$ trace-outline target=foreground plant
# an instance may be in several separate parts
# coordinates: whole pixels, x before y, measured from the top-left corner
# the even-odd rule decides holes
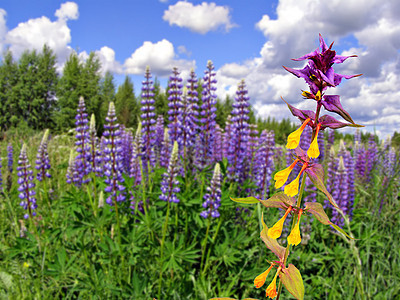
[[[354,123],[348,112],[343,109],[338,95],[325,95],[327,88],[338,86],[343,78],[349,79],[361,75],[342,75],[335,73],[332,67],[335,63],[341,63],[351,56],[338,56],[335,51],[331,50],[333,43],[328,47],[320,34],[320,48],[304,56],[293,60],[298,61],[309,59],[305,68],[299,70],[283,67],[289,72],[300,78],[304,78],[311,91],[303,91],[302,96],[306,99],[314,100],[316,104],[315,111],[297,109],[285,101],[291,113],[301,121],[302,125],[295,131],[288,136],[286,149],[293,149],[293,163],[287,168],[276,173],[274,177],[275,183],[275,188],[279,189],[284,186],[284,192],[278,192],[266,201],[252,197],[236,199],[231,200],[247,204],[259,202],[268,208],[279,208],[285,212],[283,217],[269,229],[262,218],[261,221],[262,225],[261,238],[269,249],[277,256],[279,260],[271,262],[266,271],[256,277],[253,283],[257,289],[263,286],[269,273],[276,268],[276,272],[266,291],[266,297],[279,299],[282,291],[282,284],[297,299],[304,299],[304,286],[300,271],[292,264],[286,265],[291,247],[299,245],[301,241],[300,222],[302,214],[311,214],[323,224],[332,226],[341,233],[351,239],[341,228],[331,222],[320,203],[312,202],[302,203],[303,194],[307,175],[316,187],[323,192],[329,201],[340,214],[344,215],[324,185],[324,170],[322,165],[315,160],[321,155],[318,144],[318,133],[326,128],[337,129],[347,126],[362,127]],[[285,249],[276,241],[282,234],[285,219],[291,214],[293,220]],[[307,151],[300,147],[300,137],[307,126],[312,128],[312,138]],[[322,106],[326,110],[339,115],[347,122],[342,122],[329,115],[321,115]],[[287,184],[288,177],[297,164],[301,169],[293,181]],[[278,276],[280,280],[278,288],[277,283]],[[297,199],[292,198],[297,195]]]

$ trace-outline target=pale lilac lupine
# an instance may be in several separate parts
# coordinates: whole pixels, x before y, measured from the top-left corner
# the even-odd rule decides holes
[[[139,122],[135,137],[133,142],[132,155],[130,165],[130,169],[129,176],[134,179],[133,185],[136,186],[140,184],[142,179],[141,174],[141,170],[140,166],[141,162],[141,151],[143,143],[142,136],[142,126],[140,122]]]
[[[166,168],[168,168],[170,155],[171,155],[171,140],[168,132],[170,131],[166,128],[165,127],[164,134],[164,138],[162,144],[160,160],[160,166]]]
[[[214,136],[213,153],[213,161],[220,162],[218,161],[222,161],[223,157],[223,151],[222,140],[223,142],[222,134],[222,130],[219,126],[218,123],[215,128]]]
[[[198,150],[198,165],[201,170],[208,165],[212,163],[213,152],[214,134],[216,123],[215,118],[216,120],[216,101],[217,97],[216,92],[216,85],[217,81],[215,78],[216,74],[214,71],[214,66],[212,62],[208,60],[207,67],[203,80],[202,102],[200,114],[200,130],[199,134],[200,138],[200,143],[196,146]]]
[[[180,149],[182,145],[182,125],[181,120],[182,122],[181,116],[183,108],[182,99],[182,89],[183,85],[182,82],[182,78],[180,77],[178,69],[174,66],[172,74],[169,78],[168,89],[168,105],[169,109],[168,114],[169,125],[168,123],[169,133],[170,137],[172,141],[177,141]]]
[[[70,154],[68,166],[66,174],[66,182],[69,184],[73,184],[79,187],[81,179],[79,174],[77,171],[76,166],[76,162],[74,152],[75,151],[71,149]]]
[[[149,67],[146,67],[145,75],[145,79],[142,83],[141,105],[142,105],[141,109],[142,113],[141,115],[143,144],[143,154],[142,158],[144,167],[147,168],[148,161],[152,167],[155,163],[154,149],[153,149],[155,141],[155,124],[156,122],[155,117],[156,115],[154,111],[155,110],[154,103],[155,103],[154,96],[154,87],[152,79],[151,81],[152,76]]]
[[[105,124],[104,126],[105,130],[103,133],[107,146],[104,150],[105,155],[104,159],[105,163],[104,167],[106,179],[105,180],[106,186],[104,191],[109,195],[106,199],[107,203],[112,206],[115,206],[117,202],[125,201],[125,196],[124,192],[125,188],[122,184],[125,180],[122,176],[123,167],[122,146],[121,135],[122,133],[115,114],[115,107],[113,102],[110,102]]]
[[[155,157],[158,164],[160,163],[161,153],[162,144],[164,139],[164,117],[161,115],[159,115],[156,122],[155,129],[155,134],[154,153]]]
[[[221,217],[218,209],[221,204],[221,186],[222,176],[219,163],[216,163],[214,170],[213,176],[209,187],[207,187],[206,193],[203,198],[205,200],[202,205],[206,210],[202,211],[200,214],[201,217],[206,218],[210,217],[215,218]]]
[[[20,205],[25,209],[23,210],[28,210],[28,213],[24,214],[24,218],[27,219],[30,217],[36,216],[36,212],[34,211],[37,207],[35,195],[36,195],[34,179],[33,172],[27,156],[26,149],[27,148],[26,144],[23,144],[19,157],[17,171],[19,188],[18,189],[19,193],[19,197],[22,201],[21,200]]]
[[[257,125],[255,124],[249,124],[249,132],[248,151],[247,149],[248,157],[248,161],[250,162],[249,171],[249,176],[253,178],[255,160],[257,151],[257,149],[259,142],[259,136],[258,138],[259,133],[257,129]]]
[[[39,171],[38,172],[36,176],[37,180],[41,182],[42,181],[47,177],[47,178],[51,178],[51,174],[49,172],[50,167],[51,169],[50,163],[47,146],[48,147],[49,130],[47,129],[45,132],[41,142],[39,146],[38,151],[36,158],[36,164],[35,168]]]
[[[97,135],[96,125],[95,120],[95,115],[93,114],[92,113],[90,121],[89,130],[90,155],[88,160],[91,165],[91,168],[93,172],[95,172],[96,176],[100,177],[103,176],[102,153]]]
[[[233,103],[232,118],[232,130],[230,140],[230,146],[227,157],[229,164],[228,171],[229,177],[239,182],[243,182],[248,175],[248,171],[247,167],[249,163],[248,158],[249,124],[248,126],[249,115],[248,103],[249,99],[248,94],[244,80],[239,83],[236,93],[235,102]]]
[[[269,189],[271,178],[272,173],[274,169],[274,153],[275,145],[274,136],[274,132],[272,131],[263,130],[259,139],[258,149],[255,155],[254,173],[255,181],[257,188],[257,196],[261,199],[267,199],[269,193]]]
[[[159,197],[160,200],[177,203],[181,200],[178,199],[176,194],[180,192],[179,182],[176,177],[180,171],[180,168],[178,162],[178,143],[175,141],[173,145],[173,149],[172,150],[168,168],[167,172],[163,174],[163,179],[161,183],[161,189],[162,193]]]
[[[75,143],[78,154],[76,157],[76,165],[77,171],[81,178],[81,183],[86,183],[90,181],[90,178],[87,178],[87,176],[91,171],[91,166],[89,162],[90,154],[90,139],[88,122],[88,116],[86,112],[85,103],[83,97],[80,97],[77,112],[75,125],[76,125],[75,132],[76,130],[76,141]]]

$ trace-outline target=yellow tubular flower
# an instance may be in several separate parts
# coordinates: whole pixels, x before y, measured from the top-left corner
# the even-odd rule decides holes
[[[305,120],[300,128],[293,132],[288,136],[286,148],[289,149],[294,149],[298,146],[300,141],[300,137],[307,124],[311,119],[309,118]]]
[[[266,271],[259,275],[254,279],[254,286],[257,288],[259,288],[265,283],[266,279],[267,276],[273,267],[273,265],[271,265]]]
[[[297,246],[301,241],[300,230],[299,228],[300,220],[303,210],[301,209],[300,208],[297,222],[295,226],[291,232],[287,239],[289,245],[295,245]]]
[[[292,208],[290,205],[289,207],[286,211],[285,215],[277,222],[276,223],[273,227],[269,228],[268,233],[267,233],[270,238],[275,239],[279,238],[281,235],[283,227],[284,222],[286,218],[292,209]]]
[[[277,189],[283,186],[287,180],[287,179],[290,174],[292,170],[295,166],[299,160],[300,159],[296,159],[290,166],[285,169],[278,172],[274,175],[275,184],[275,188]]]
[[[292,182],[285,186],[284,191],[285,194],[291,197],[292,197],[298,194],[299,183],[300,177],[302,173],[306,168],[308,165],[308,163],[304,163],[302,168],[298,175]]]
[[[318,134],[321,126],[322,125],[318,124],[316,129],[316,133],[314,138],[310,145],[310,146],[307,152],[308,157],[313,158],[317,158],[320,154],[320,153],[317,140]]]
[[[277,272],[273,280],[267,288],[266,291],[266,297],[270,297],[272,299],[276,297],[277,296],[276,285],[276,280],[279,273],[281,269],[282,268],[278,268]]]

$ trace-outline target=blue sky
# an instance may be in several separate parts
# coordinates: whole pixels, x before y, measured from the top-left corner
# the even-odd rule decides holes
[[[60,72],[71,51],[76,51],[83,60],[92,51],[96,52],[102,63],[104,69],[114,73],[118,85],[126,75],[131,76],[138,93],[146,64],[150,66],[153,73],[164,86],[172,68],[177,65],[184,78],[193,67],[198,75],[202,75],[208,60],[212,60],[217,72],[218,88],[217,93],[222,99],[227,94],[233,95],[237,84],[243,77],[246,81],[253,107],[260,116],[286,117],[290,114],[280,98],[284,97],[288,102],[300,108],[314,109],[314,103],[304,100],[300,97],[301,89],[307,88],[304,82],[283,70],[282,65],[299,68],[303,68],[303,63],[290,61],[318,47],[318,33],[322,34],[328,44],[335,40],[334,50],[343,55],[357,54],[359,58],[351,58],[337,68],[338,72],[345,74],[364,73],[362,77],[352,79],[328,93],[341,95],[343,105],[358,123],[366,125],[365,130],[375,131],[383,138],[400,129],[400,6],[397,0],[348,0],[326,1],[304,0],[247,0],[188,1],[166,0],[108,1],[2,0],[0,4],[0,50],[11,49],[16,59],[25,49],[41,49],[43,44],[47,42],[57,55]]]

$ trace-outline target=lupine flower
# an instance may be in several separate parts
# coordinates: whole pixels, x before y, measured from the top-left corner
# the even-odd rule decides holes
[[[168,123],[169,133],[170,137],[172,141],[177,141],[179,147],[181,147],[182,141],[182,126],[181,122],[182,106],[183,108],[182,101],[182,78],[178,75],[180,74],[177,68],[175,66],[169,79],[168,90],[168,101],[169,101],[168,105],[169,109],[168,114],[169,125]]]
[[[222,148],[223,153],[223,157],[227,157],[230,147],[230,138],[232,134],[232,124],[231,120],[232,116],[228,114],[225,126],[225,131],[223,135],[223,150]]]
[[[190,107],[191,116],[191,120],[194,124],[193,125],[193,134],[191,144],[195,144],[195,136],[198,132],[198,120],[199,110],[198,101],[199,101],[197,89],[198,87],[197,78],[193,68],[192,68],[190,72],[189,78],[187,80],[187,101],[191,104],[187,105]]]
[[[156,122],[155,129],[154,149],[154,152],[157,163],[160,163],[161,153],[162,145],[164,138],[164,117],[161,115],[159,115]]]
[[[178,145],[177,141],[174,141],[173,147],[171,155],[167,172],[163,174],[163,179],[161,184],[161,188],[162,194],[159,196],[160,200],[172,202],[179,203],[179,200],[175,194],[180,192],[180,188],[178,187],[179,181],[175,179],[178,174],[179,170],[178,161]]]
[[[166,168],[167,168],[169,164],[169,160],[171,152],[171,142],[169,134],[169,130],[166,128],[165,127],[164,133],[164,137],[161,150],[160,162],[160,166]]]
[[[99,144],[97,135],[95,119],[95,115],[93,113],[91,116],[89,128],[89,133],[90,139],[89,137],[90,149],[90,154],[88,158],[88,160],[91,164],[93,172],[95,172],[96,176],[97,176],[101,177],[103,172],[102,165],[102,156],[101,152],[99,148]]]
[[[230,165],[228,168],[228,172],[231,178],[232,178],[239,182],[243,182],[246,177],[246,161],[248,157],[247,150],[248,150],[249,130],[248,120],[249,118],[248,114],[249,98],[247,95],[247,90],[243,79],[239,84],[236,92],[235,103],[233,103],[232,118],[231,117],[232,125],[230,141],[230,146],[227,158]]]
[[[303,212],[303,210],[301,209],[299,209],[298,214],[298,218],[296,223],[290,234],[287,238],[288,244],[291,245],[296,245],[296,246],[301,242],[300,229],[299,227],[300,223],[300,219]]]
[[[189,100],[188,91],[185,87],[183,91],[182,104],[182,111],[180,117],[182,129],[182,149],[183,157],[185,161],[188,159],[188,153],[190,153],[195,142],[195,136],[197,132],[197,115],[195,115],[194,107],[197,107],[197,103],[194,103],[193,100]]]
[[[142,137],[142,127],[141,122],[139,122],[135,137],[133,144],[131,160],[130,165],[130,169],[129,176],[134,179],[134,186],[136,186],[140,184],[142,178],[141,177],[141,170],[140,168],[141,158],[140,156],[143,142]]]
[[[45,132],[39,147],[37,155],[36,164],[36,168],[38,171],[37,175],[37,179],[38,181],[42,181],[45,177],[50,178],[52,177],[48,171],[51,168],[47,149],[49,132],[48,128]]]
[[[18,187],[19,194],[19,198],[22,200],[20,204],[24,209],[29,211],[24,216],[25,219],[28,219],[29,217],[36,216],[36,212],[33,211],[37,208],[35,194],[36,196],[36,191],[34,190],[35,184],[33,181],[34,177],[31,168],[26,152],[26,148],[27,148],[26,144],[23,144],[19,157],[17,170],[19,189]]]
[[[124,129],[122,124],[120,129],[121,131],[121,146],[122,150],[121,153],[123,165],[122,171],[127,174],[129,173],[133,150],[133,136],[131,132]]]
[[[221,197],[221,189],[220,189],[222,177],[219,163],[216,163],[214,170],[213,177],[209,187],[207,187],[207,192],[203,198],[205,201],[202,206],[207,210],[201,212],[200,214],[203,218],[207,218],[210,216],[213,218],[218,218],[220,215],[218,208],[220,207]]]
[[[250,177],[254,178],[254,166],[256,162],[256,155],[258,148],[257,148],[259,144],[259,136],[258,138],[259,133],[257,129],[257,124],[249,124],[249,131],[248,150],[247,148],[248,156],[248,160],[250,161],[249,174]]]
[[[213,161],[222,161],[223,157],[223,153],[222,136],[222,130],[219,126],[218,123],[215,128],[215,132],[213,150]]]
[[[8,168],[8,172],[7,179],[6,183],[7,191],[10,191],[11,190],[12,182],[13,164],[13,147],[11,143],[9,143],[7,147],[7,153],[8,165],[7,163]],[[0,181],[2,182],[2,176],[1,176],[0,177]],[[0,176],[1,175],[1,168],[0,166]],[[1,157],[0,159],[0,165],[1,163]]]
[[[216,106],[215,108],[217,95],[215,94],[216,88],[215,86],[217,82],[215,78],[216,74],[214,71],[214,66],[212,62],[208,61],[207,65],[207,69],[203,78],[202,102],[200,116],[201,114],[200,125],[200,130],[199,134],[200,138],[200,143],[201,144],[197,145],[199,150],[198,155],[199,156],[198,163],[199,167],[202,169],[211,162],[211,158],[213,157],[213,152],[214,134],[216,123],[215,118],[216,120]]]
[[[339,162],[337,171],[335,175],[335,187],[331,195],[336,199],[338,205],[345,214],[347,214],[349,205],[348,200],[348,180],[347,171],[345,167],[343,156],[339,156]],[[345,223],[342,217],[336,210],[332,210],[332,222],[336,223],[338,226],[342,226]]]
[[[142,105],[141,109],[142,113],[141,115],[143,144],[143,156],[144,166],[147,167],[147,162],[149,161],[151,165],[155,165],[155,159],[154,155],[153,148],[155,141],[155,128],[154,124],[156,123],[154,109],[155,111],[154,102],[155,104],[153,89],[154,91],[153,81],[151,80],[152,76],[150,72],[150,68],[146,67],[145,75],[145,79],[142,83],[141,105]]]
[[[66,174],[66,181],[69,185],[70,184],[74,183],[75,185],[79,185],[80,179],[80,177],[76,169],[76,162],[74,152],[72,148],[70,152],[69,162]]]
[[[268,195],[272,171],[274,166],[274,162],[273,158],[274,154],[274,135],[273,131],[264,130],[261,135],[259,139],[258,149],[255,154],[254,165],[255,182],[257,186],[257,190],[260,198],[263,199]]]
[[[273,227],[269,228],[268,232],[268,236],[271,238],[276,239],[280,237],[281,236],[283,227],[285,220],[290,212],[291,212],[292,208],[293,207],[289,206],[284,215]]]
[[[104,157],[105,163],[104,167],[106,177],[105,182],[107,185],[104,191],[109,194],[105,201],[110,205],[116,205],[116,203],[125,200],[125,196],[123,192],[126,188],[121,184],[125,181],[122,176],[123,166],[122,160],[121,131],[117,122],[116,124],[117,119],[115,113],[115,107],[113,102],[110,102],[105,124],[104,126],[105,130],[103,134],[105,138],[105,143],[109,146],[104,149],[106,156]]]
[[[89,164],[90,152],[90,138],[88,122],[88,116],[86,112],[85,103],[83,97],[80,97],[77,111],[78,113],[75,118],[76,120],[75,124],[76,126],[76,136],[77,141],[75,143],[78,154],[76,158],[76,164],[77,171],[81,178],[81,183],[86,183],[90,181],[90,178],[86,178],[91,171],[91,165]]]

